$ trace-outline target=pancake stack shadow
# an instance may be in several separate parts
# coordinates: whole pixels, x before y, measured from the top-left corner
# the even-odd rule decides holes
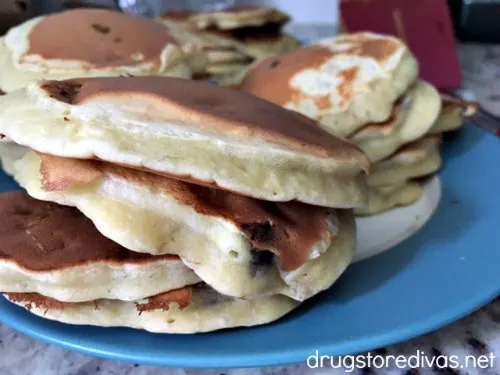
[[[72,324],[130,327],[160,333],[192,333],[269,323],[285,315],[306,300],[331,286],[350,264],[357,234],[353,211],[366,205],[367,196],[365,177],[370,165],[366,155],[348,142],[322,130],[315,121],[267,101],[239,91],[190,80],[204,64],[202,49],[179,41],[176,36],[158,23],[104,10],[74,10],[32,20],[12,29],[0,41],[0,87],[6,94],[0,97],[0,156],[4,168],[27,192],[0,194],[0,291],[8,300],[42,317]],[[219,27],[233,27],[222,17]],[[198,25],[212,22],[200,17]]]
[[[263,98],[288,109],[296,111],[319,122],[326,131],[344,137],[365,152],[371,163],[371,171],[367,180],[369,187],[369,201],[366,207],[355,209],[356,214],[362,216],[378,214],[397,207],[411,204],[422,196],[422,178],[436,173],[442,166],[440,151],[441,134],[459,128],[477,109],[477,104],[463,101],[441,94],[430,84],[419,79],[419,64],[406,45],[398,38],[370,33],[353,33],[325,39],[280,56],[270,57],[256,64],[247,72],[238,89]]]

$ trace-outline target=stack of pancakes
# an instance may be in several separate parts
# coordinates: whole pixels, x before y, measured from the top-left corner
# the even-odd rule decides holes
[[[153,21],[108,10],[92,9],[77,9],[35,18],[21,24],[9,30],[0,40],[0,89],[7,92],[20,88],[31,82],[43,79],[66,79],[80,77],[115,76],[136,76],[153,75],[189,78],[198,70],[204,70],[205,57],[191,45],[179,42],[175,34]]]
[[[419,79],[419,67],[415,58],[404,43],[397,38],[370,33],[352,33],[321,41],[285,54],[263,60],[248,71],[239,88],[316,120],[329,132],[346,138],[365,152],[372,163],[372,173],[369,178],[369,206],[355,211],[360,215],[380,213],[396,206],[409,204],[417,200],[422,194],[422,187],[414,180],[438,172],[442,163],[439,151],[440,133],[458,128],[474,111],[474,105],[447,97],[443,98],[432,85]]]
[[[108,10],[92,9],[78,9],[35,18],[9,30],[0,40],[0,91],[4,93],[15,90],[42,79],[66,79],[84,77],[115,76],[170,76],[189,79],[195,74],[204,69],[206,58],[203,51],[195,46],[179,41],[178,36],[152,20],[143,19]],[[0,146],[0,159],[5,170],[11,171],[10,160],[23,153],[23,149],[3,137]]]
[[[161,23],[183,35],[186,43],[198,45],[205,50],[208,61],[203,79],[213,79],[224,85],[230,85],[238,83],[247,68],[255,61],[272,55],[279,54],[293,50],[298,47],[298,41],[281,30],[290,20],[289,16],[273,8],[251,7],[237,7],[215,12],[204,12],[200,13],[168,11],[158,19]]]
[[[366,204],[365,176],[370,162],[358,148],[322,130],[315,121],[251,95],[201,82],[165,77],[104,77],[35,82],[0,97],[0,132],[26,151],[10,161],[12,175],[27,192],[0,195],[0,290],[7,299],[39,315],[66,323],[133,327],[155,332],[188,333],[268,323],[286,314],[303,301],[330,287],[351,262],[356,233],[353,209]]]

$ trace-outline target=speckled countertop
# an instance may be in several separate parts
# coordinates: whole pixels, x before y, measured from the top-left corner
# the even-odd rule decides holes
[[[118,362],[96,358],[61,349],[55,346],[41,343],[0,324],[0,375],[90,375],[107,374],[150,375],[158,374],[171,375],[197,374],[204,375],[300,375],[306,373],[329,374],[338,374],[345,373],[345,369],[333,369],[311,370],[304,365],[259,369],[222,370],[208,371],[156,368],[147,366],[123,364]],[[466,318],[436,332],[393,347],[378,350],[377,353],[383,355],[412,355],[418,350],[435,355],[456,355],[463,358],[467,355],[477,355],[493,353],[497,359],[495,368],[484,370],[468,368],[468,374],[500,374],[500,297],[487,306]],[[500,76],[500,46],[464,45],[459,48],[463,70],[465,94],[474,97],[492,112],[500,115]],[[407,375],[432,373],[449,374],[458,374],[457,370],[448,369],[404,370],[393,368],[378,370],[372,368],[354,371],[365,374],[403,374]]]

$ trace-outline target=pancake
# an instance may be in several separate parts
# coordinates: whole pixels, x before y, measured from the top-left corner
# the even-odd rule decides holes
[[[186,45],[195,46],[192,48],[198,48],[204,56],[205,63],[192,77],[206,75],[206,79],[212,78],[218,74],[234,75],[235,71],[235,67],[240,70],[246,68],[254,59],[247,54],[243,45],[238,42],[207,32],[200,32],[195,34],[191,31],[187,29],[180,29],[183,31],[174,33]],[[172,26],[168,29],[172,31]]]
[[[398,148],[423,136],[430,131],[439,115],[441,108],[441,99],[437,90],[431,85],[423,81],[418,81],[405,95],[396,105],[389,120],[383,123],[373,123],[365,126],[352,135],[349,139],[353,143],[366,153],[372,163],[378,162],[394,153]]]
[[[0,160],[1,166],[5,173],[12,176],[14,172],[13,171],[13,162],[18,159],[22,157],[29,149],[25,147],[17,145],[4,135],[0,133]],[[4,91],[0,90],[0,96],[6,95]]]
[[[429,135],[425,137],[406,145],[399,149],[396,153],[385,159],[376,163],[372,164],[371,173],[367,180],[370,186],[391,185],[399,184],[411,179],[429,175],[438,171],[442,165],[440,150],[441,137],[436,135]]]
[[[367,206],[363,208],[355,209],[355,216],[366,216],[378,214],[400,206],[407,206],[417,201],[422,196],[423,192],[422,187],[417,182],[409,181],[394,185],[388,185],[372,187],[369,190],[369,202]]]
[[[190,78],[192,73],[191,65],[198,67],[200,56],[195,50],[181,48],[176,40],[166,28],[153,21],[108,10],[88,9],[77,9],[35,18],[11,29],[0,41],[0,88],[8,92],[24,86],[31,82],[43,79],[62,79],[82,77],[131,75],[135,76],[154,75]]]
[[[250,26],[229,30],[222,30],[212,27],[201,30],[196,30],[188,20],[196,14],[188,12],[168,12],[158,18],[158,21],[166,26],[171,30],[180,30],[174,34],[182,41],[189,44],[195,44],[204,50],[207,60],[206,71],[207,79],[212,79],[223,85],[228,85],[240,82],[247,69],[253,61],[271,55],[288,51],[296,48],[299,44],[294,38],[281,32],[282,24],[267,24],[256,26]]]
[[[162,77],[101,78],[40,82],[0,97],[0,132],[19,144],[43,153],[72,158],[94,158],[167,175],[187,181],[223,189],[259,199],[274,201],[296,200],[311,204],[340,208],[351,208],[365,204],[364,172],[369,169],[369,162],[363,153],[346,141],[324,132],[314,121],[248,94],[202,82]]]
[[[241,52],[246,52],[248,56],[259,59],[270,55],[282,53],[295,49],[300,43],[289,34],[282,32],[284,22],[275,22],[273,16],[275,10],[269,9],[264,9],[272,17],[261,19],[256,26],[251,24],[228,29],[220,29],[215,25],[211,25],[200,29],[196,29],[196,20],[198,16],[202,17],[206,16],[210,17],[210,13],[201,13],[168,11],[156,20],[170,28],[178,29],[178,28],[191,35],[185,37],[193,39],[199,39],[204,46],[212,49],[216,47],[226,46],[230,45]],[[288,18],[286,17],[282,20],[287,22]]]
[[[255,59],[262,59],[268,56],[288,52],[296,49],[299,45],[298,40],[286,33],[282,32],[283,24],[271,22],[257,26],[250,26],[227,30],[220,30],[216,28],[209,28],[205,31],[223,37],[238,41],[241,50]]]
[[[196,272],[199,277],[222,294],[240,297],[258,296],[281,293],[301,301],[330,286],[350,263],[355,243],[355,226],[351,211],[331,209],[294,202],[280,203],[260,201],[223,191],[190,184],[156,175],[100,162],[69,159],[31,153],[15,163],[15,179],[35,198],[76,207],[92,220],[102,234],[132,251],[157,255],[168,253],[181,256],[185,264]]]
[[[466,101],[443,94],[441,95],[442,101],[442,110],[436,122],[430,131],[433,134],[447,132],[456,130],[462,126],[469,117],[473,116],[479,107],[478,103]]]
[[[252,64],[247,64],[244,66],[242,65],[232,71],[219,73],[210,75],[210,79],[216,82],[219,86],[229,87],[233,89],[238,89],[239,85],[243,79],[249,69],[251,68]],[[208,71],[211,67],[206,67]]]
[[[208,31],[202,31],[193,29],[188,22],[189,12],[168,12],[155,20],[165,26],[176,38],[183,47],[198,50],[204,55],[206,61],[202,71],[205,71],[207,65],[223,62],[231,62],[236,61],[240,62],[253,60],[244,51],[243,44],[229,37]]]
[[[249,67],[246,68],[241,70],[233,74],[215,74],[210,76],[210,80],[214,81],[220,86],[231,88],[233,88],[238,87],[248,68]]]
[[[106,327],[127,327],[145,330],[156,333],[174,333],[183,334],[205,332],[235,327],[262,325],[278,319],[298,306],[298,302],[284,296],[272,296],[255,299],[235,299],[222,296],[206,286],[202,285],[173,291],[141,300],[132,302],[104,299],[89,302],[75,303],[65,303],[36,294],[10,293],[3,295],[9,300],[35,314],[45,318],[61,322],[80,325],[90,325]]]
[[[270,55],[279,54],[295,49],[299,44],[296,39],[281,30],[285,22],[288,22],[288,16],[284,15],[276,17],[277,11],[269,9],[246,8],[252,16],[247,23],[239,23],[237,27],[226,29],[219,28],[216,22],[211,22],[201,29],[196,27],[199,17],[210,18],[213,14],[217,18],[220,12],[210,13],[201,13],[168,11],[157,19],[171,30],[181,30],[177,34],[181,40],[196,44],[204,49],[208,59],[207,71],[209,77],[216,80],[225,85],[240,82],[242,77],[241,71],[256,59],[261,59]],[[234,10],[223,11],[232,17],[234,11],[241,18],[242,9],[238,8]],[[252,19],[255,15],[263,16],[258,22]],[[244,67],[229,65],[233,63],[244,64]]]
[[[168,255],[154,257],[129,251],[100,234],[90,220],[74,208],[36,200],[21,192],[0,194],[0,292],[36,292],[62,301],[71,302],[91,301],[102,298],[126,300],[135,300],[200,282],[199,278],[176,256]]]
[[[384,122],[389,119],[395,102],[415,81],[418,75],[418,63],[405,44],[400,40],[393,37],[369,33],[353,33],[327,39],[282,55],[268,58],[253,66],[243,80],[240,89],[265,99],[281,106],[301,113],[318,121],[328,131],[347,137],[368,123]]]
[[[206,70],[209,74],[216,75],[235,75],[242,71],[246,70],[248,63],[238,63],[232,62],[230,63],[222,63],[212,64],[207,66]]]
[[[0,160],[2,168],[6,174],[12,176],[14,173],[14,162],[22,158],[30,149],[16,144],[10,141],[6,141],[4,142],[0,142]]]
[[[190,24],[198,30],[214,29],[219,30],[231,30],[254,26],[262,26],[268,24],[274,24],[283,25],[289,22],[290,19],[288,15],[274,8],[258,7],[248,7],[234,7],[220,11],[212,12],[203,12],[192,15],[189,19]]]
[[[209,47],[204,49],[207,56],[208,66],[219,64],[229,64],[234,63],[247,65],[253,60],[248,56],[242,53],[233,48],[215,48]]]
[[[192,27],[188,20],[196,13],[186,12],[175,12],[169,11],[157,18],[156,21],[166,26],[168,30],[175,30],[176,37],[179,37],[180,43],[193,44],[201,46],[205,48],[215,48],[219,47],[223,49],[230,47],[240,50],[242,49],[242,44],[230,35],[229,35],[211,30],[198,30]]]
[[[281,33],[275,37],[249,37],[244,40],[244,49],[247,54],[258,60],[265,58],[271,55],[279,55],[294,50],[300,46],[299,40],[290,35],[285,33]]]

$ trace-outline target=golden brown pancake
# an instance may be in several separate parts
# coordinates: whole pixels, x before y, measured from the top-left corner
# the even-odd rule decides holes
[[[204,67],[205,59],[200,50],[192,45],[179,43],[178,33],[151,20],[105,9],[78,9],[36,17],[13,28],[0,40],[0,86],[4,91],[9,92],[25,86],[30,83],[44,79],[63,79],[79,77],[162,75],[189,78]]]
[[[180,309],[186,308],[191,303],[192,293],[192,286],[177,289],[146,298],[146,302],[140,304],[136,303],[137,312],[151,311],[155,310],[168,311],[170,307],[174,303],[178,305]],[[36,293],[4,293],[10,301],[23,305],[28,311],[32,309],[32,307],[43,308],[48,310],[61,309],[61,310],[76,303],[64,302]],[[99,307],[99,301],[94,301],[97,310]]]
[[[247,92],[282,106],[286,105],[290,101],[295,101],[300,100],[303,95],[288,84],[293,75],[304,69],[319,67],[333,56],[332,50],[322,46],[310,45],[312,46],[305,46],[292,52],[279,56],[270,57],[261,62],[251,69],[240,85],[240,90]],[[325,109],[329,105],[327,100],[319,96],[317,99],[318,106]]]
[[[154,256],[130,251],[102,235],[90,220],[75,208],[33,199],[23,192],[0,194],[0,292],[25,293],[41,293],[45,296],[68,302],[90,301],[101,298],[117,299],[131,301],[190,285],[200,281],[193,271],[186,267],[179,257],[174,255],[166,255]]]
[[[216,30],[234,30],[249,27],[256,27],[270,24],[274,24],[282,26],[290,21],[290,17],[284,13],[274,8],[257,7],[247,6],[233,7],[214,12],[203,12],[192,15],[189,20],[190,24],[194,27],[200,30],[205,30],[209,29]]]
[[[208,31],[226,38],[233,38],[242,41],[253,41],[265,39],[270,40],[276,40],[282,35],[281,30],[284,25],[289,21],[289,17],[284,17],[277,21],[271,21],[258,25],[254,25],[242,26],[229,29],[220,29],[217,25],[213,24],[202,29],[204,31]],[[191,18],[204,13],[198,13],[187,11],[168,11],[160,16],[160,19],[165,21],[176,22],[189,23]],[[241,12],[243,8],[232,8],[223,12],[227,14],[236,12]],[[253,8],[244,8],[248,10]]]
[[[374,137],[375,138],[385,137],[391,134],[399,126],[404,119],[406,112],[402,107],[401,101],[398,101],[395,105],[390,116],[386,121],[379,123],[370,123],[366,125],[351,135],[350,138],[353,142],[369,139]]]
[[[449,109],[459,107],[461,108],[464,115],[468,117],[474,114],[474,112],[478,110],[479,104],[476,102],[469,101],[454,97],[445,94],[441,94],[443,105],[443,109]]]
[[[0,98],[0,105],[3,115],[0,119],[0,132],[17,143],[41,152],[60,156],[102,160],[209,185],[255,198],[273,201],[298,200],[307,203],[348,209],[364,203],[362,172],[370,168],[365,154],[348,142],[322,130],[315,121],[248,94],[200,82],[161,77],[100,78],[41,82]],[[52,142],[59,142],[63,137],[65,141],[55,148]],[[10,116],[18,118],[13,128]],[[36,134],[43,130],[43,140]],[[26,117],[27,107],[33,108]],[[36,117],[33,111],[42,111]]]
[[[255,200],[244,196],[185,183],[157,175],[97,161],[72,159],[30,153],[15,163],[15,178],[33,197],[76,207],[94,222],[99,231],[114,241],[134,251],[158,255],[167,253],[179,255],[187,266],[193,269],[200,278],[222,294],[243,297],[283,293],[302,300],[330,286],[348,265],[354,247],[355,231],[354,221],[350,210],[335,210],[296,202],[278,203]]]
[[[368,165],[361,152],[347,142],[324,132],[314,121],[289,111],[284,111],[257,98],[247,94],[206,84],[162,77],[130,77],[126,79],[109,77],[105,78],[75,79],[63,81],[50,81],[43,83],[42,87],[50,97],[59,101],[76,106],[97,102],[108,99],[142,99],[150,101],[173,120],[177,118],[185,122],[190,122],[201,128],[224,134],[233,134],[239,137],[247,137],[276,143],[298,151],[302,150],[321,157],[354,158],[361,160],[364,169],[368,170]]]
[[[400,148],[392,155],[387,158],[376,163],[372,164],[371,173],[367,180],[369,186],[397,185],[409,180],[429,175],[438,171],[442,165],[442,161],[440,155],[440,148],[441,137],[438,135],[428,135],[415,141],[407,144]]]
[[[368,123],[379,123],[387,120],[395,101],[414,83],[418,75],[418,63],[405,44],[401,41],[393,37],[371,33],[353,33],[318,41],[314,44],[302,47],[278,56],[272,56],[258,62],[250,68],[241,82],[240,89],[270,101],[281,106],[304,114],[320,122],[325,129],[333,133],[348,136]]]
[[[372,57],[379,61],[383,61],[393,55],[401,46],[382,39],[375,39],[336,52],[324,45],[310,45],[282,55],[270,57],[253,68],[241,84],[241,90],[246,91],[282,106],[291,101],[296,102],[303,100],[303,94],[299,91],[290,86],[290,80],[297,73],[305,69],[313,69],[317,68],[337,55],[350,55],[358,57]],[[339,89],[341,96],[340,102],[349,102],[352,98],[353,93],[350,88],[359,71],[356,67],[339,73],[343,83]],[[327,110],[329,105],[327,95],[316,98],[319,109]]]
[[[74,10],[44,17],[32,30],[29,37],[29,48],[25,56],[38,55],[45,59],[78,60],[93,68],[116,66],[131,66],[148,62],[159,66],[161,53],[167,44],[178,44],[175,39],[166,28],[156,23],[143,18],[130,16],[106,10],[88,9],[84,10]]]
[[[129,327],[157,333],[196,333],[241,326],[251,326],[268,323],[279,318],[297,307],[298,303],[284,296],[269,296],[248,300],[231,298],[218,294],[204,284],[198,285],[148,297],[137,301],[124,301],[105,299],[76,303],[67,303],[35,293],[4,293],[6,299],[41,317],[70,324],[102,326],[106,327],[115,326]]]
[[[132,252],[113,242],[99,233],[91,221],[74,208],[36,200],[21,192],[5,193],[0,195],[0,260],[10,260],[29,270],[46,271],[81,265],[91,262],[105,261],[111,264],[126,264],[141,263],[159,260],[151,255]],[[178,260],[178,256],[170,255],[161,256],[173,260]]]
[[[479,108],[479,104],[475,102],[467,101],[443,94],[441,94],[442,104],[442,110],[436,122],[431,130],[431,133],[439,133],[451,131],[458,129],[465,123],[466,119],[474,115]]]
[[[195,41],[204,49],[207,59],[206,71],[208,78],[217,81],[219,85],[227,86],[235,82],[239,82],[252,62],[270,55],[279,54],[296,48],[299,43],[291,36],[281,31],[282,27],[288,20],[288,16],[276,19],[273,11],[264,8],[258,10],[259,16],[255,19],[256,13],[248,19],[241,19],[230,27],[226,24],[221,28],[217,22],[208,24],[204,28],[198,29],[195,21],[200,17],[217,17],[237,14],[241,15],[241,9],[229,10],[223,12],[205,13],[168,11],[157,20],[170,29],[182,30],[182,33],[176,33],[186,42]],[[246,8],[247,11],[255,12],[258,8]]]
[[[252,62],[270,55],[278,54],[295,49],[300,44],[292,36],[282,32],[283,25],[288,22],[289,17],[271,9],[246,7],[248,8],[233,8],[220,12],[213,12],[201,13],[168,11],[159,18],[159,22],[169,27],[183,30],[184,40],[196,40],[203,45],[207,55],[208,63],[206,67],[209,77],[217,81],[220,85],[227,86],[235,82],[239,82]],[[235,15],[239,20],[231,25],[218,23],[217,19],[226,17],[230,18]],[[197,22],[201,19],[207,20],[213,17],[215,22],[210,21],[203,27],[197,28]],[[250,12],[250,18],[240,16],[245,12]],[[222,66],[220,59],[224,59]]]
[[[152,187],[159,187],[180,203],[189,206],[199,214],[226,220],[232,223],[248,237],[254,251],[270,251],[279,256],[280,267],[284,271],[292,271],[303,265],[307,260],[312,247],[328,232],[326,217],[332,214],[331,209],[296,202],[278,203],[261,201],[224,191],[187,183],[161,176],[97,161],[89,161],[56,157],[44,154],[38,154],[41,159],[42,188],[47,191],[60,191],[78,188],[96,181],[105,175],[120,176],[128,181]]]

